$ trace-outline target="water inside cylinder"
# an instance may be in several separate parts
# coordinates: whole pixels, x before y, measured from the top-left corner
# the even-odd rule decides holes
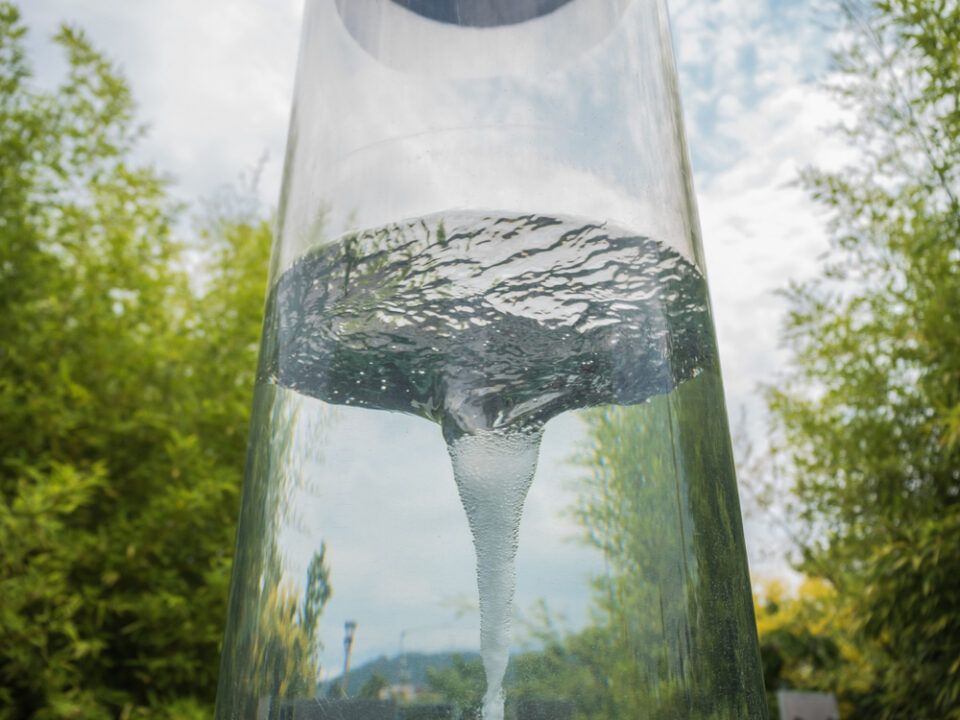
[[[705,279],[693,264],[669,245],[601,223],[542,214],[443,213],[354,233],[309,252],[281,275],[268,297],[259,379],[334,404],[415,414],[437,422],[442,429],[476,550],[482,658],[487,680],[482,717],[492,720],[503,718],[502,682],[509,658],[511,608],[515,583],[514,562],[524,501],[536,468],[539,441],[546,421],[565,411],[608,404],[634,405],[670,390],[716,364]]]

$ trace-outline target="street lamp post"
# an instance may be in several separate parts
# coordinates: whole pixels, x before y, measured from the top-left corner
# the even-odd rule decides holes
[[[347,698],[347,692],[349,669],[351,650],[357,626],[357,621],[345,621],[344,629],[345,633],[344,640],[344,650],[345,656],[341,687],[341,696]]]

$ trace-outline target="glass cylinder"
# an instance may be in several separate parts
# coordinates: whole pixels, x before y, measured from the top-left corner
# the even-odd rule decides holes
[[[277,718],[665,718],[766,718],[766,708],[730,441],[664,0],[307,0],[267,301],[217,701],[218,720]]]

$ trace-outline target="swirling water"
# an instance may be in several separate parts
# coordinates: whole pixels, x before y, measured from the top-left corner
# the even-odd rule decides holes
[[[258,379],[331,403],[416,414],[440,424],[474,542],[481,621],[481,650],[487,681],[482,717],[492,720],[503,718],[502,683],[509,656],[511,608],[515,582],[514,563],[523,504],[533,477],[544,423],[564,411],[607,404],[632,405],[668,391],[717,363],[705,281],[696,267],[670,246],[614,227],[567,217],[462,212],[433,215],[351,234],[308,253],[280,276],[268,299]]]

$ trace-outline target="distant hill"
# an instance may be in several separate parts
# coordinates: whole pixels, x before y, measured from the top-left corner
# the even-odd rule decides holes
[[[405,655],[408,682],[416,686],[427,686],[427,668],[443,669],[453,666],[453,657],[458,656],[468,661],[480,659],[479,653],[467,652],[417,653],[413,652]],[[382,674],[390,685],[401,684],[402,657],[389,658],[382,656],[357,667],[351,667],[349,674],[347,694],[354,697],[366,681],[376,673]],[[340,678],[338,677],[320,684],[319,693],[322,697],[332,684],[339,682]]]

